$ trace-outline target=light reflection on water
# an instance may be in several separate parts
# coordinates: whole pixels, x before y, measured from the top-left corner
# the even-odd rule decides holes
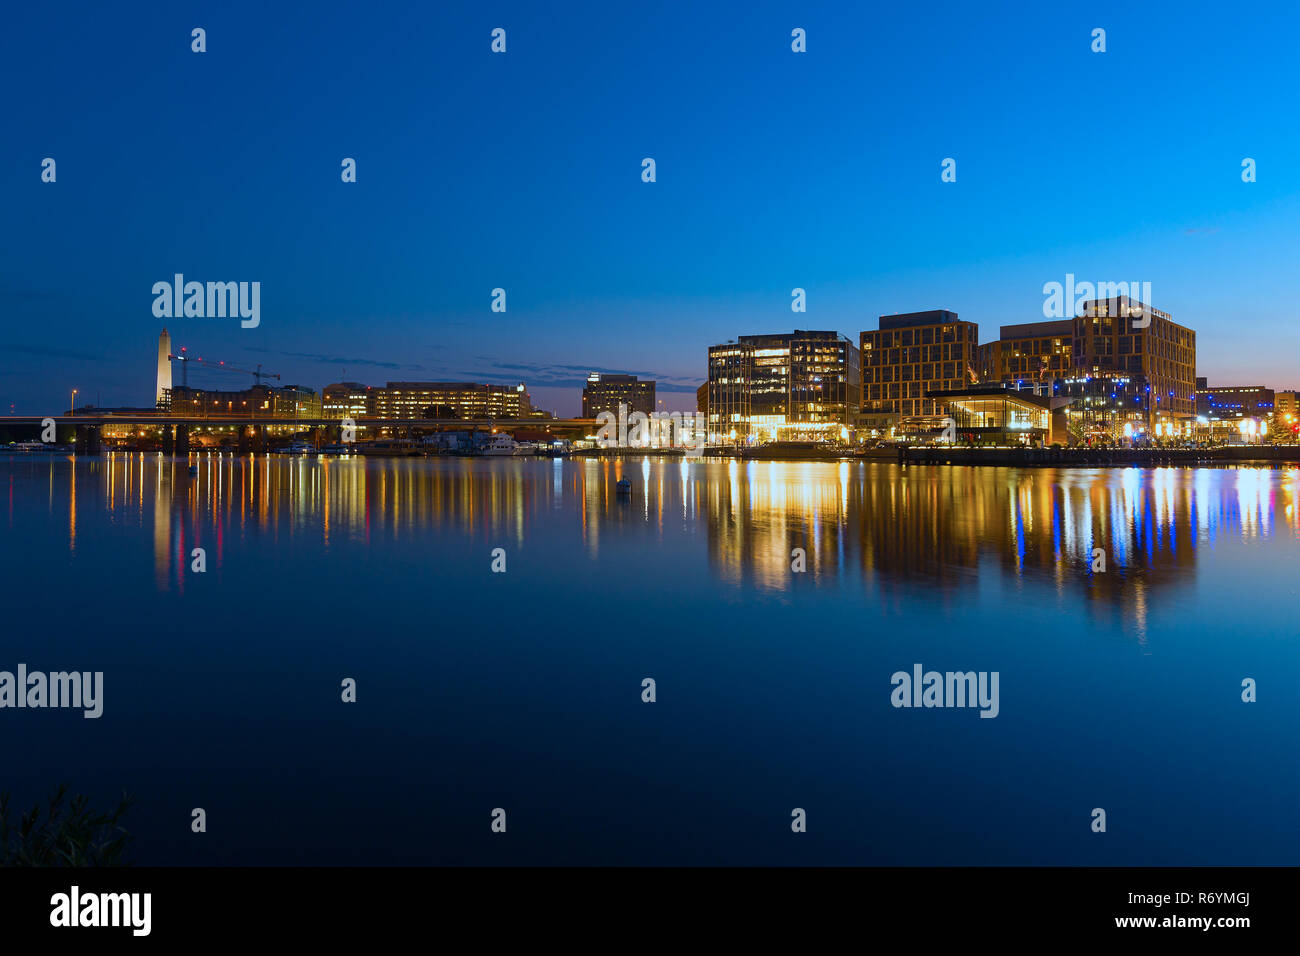
[[[1300,800],[1300,775],[1292,759],[1298,708],[1284,688],[1300,682],[1290,572],[1300,531],[1300,469],[990,469],[854,463],[631,460],[424,460],[192,457],[190,463],[136,455],[97,459],[1,459],[0,576],[12,593],[1,663],[104,670],[109,691],[102,721],[34,711],[11,712],[12,785],[29,801],[64,778],[103,801],[127,788],[143,801],[134,825],[144,862],[321,863],[483,862],[482,848],[461,822],[506,799],[545,808],[546,824],[492,863],[1294,863],[1300,840],[1279,808]],[[914,663],[1001,672],[1001,716],[891,709],[889,674]],[[195,799],[195,781],[236,820],[221,842],[197,844],[170,821]],[[812,804],[836,825],[809,832],[808,851],[765,837],[774,811]],[[1101,805],[1125,823],[1103,844],[1089,840],[1087,810]],[[340,705],[340,676],[359,675],[363,705]],[[640,679],[658,678],[662,702],[643,707]],[[1239,701],[1245,676],[1260,679],[1260,704]],[[620,824],[592,831],[589,820],[620,807]],[[488,572],[494,547],[509,552],[508,574]],[[206,549],[207,573],[189,571],[193,548]],[[791,573],[793,549],[807,549],[807,573]],[[362,839],[338,830],[342,818],[365,830]],[[1105,552],[1106,572],[1092,571],[1094,549]],[[633,494],[619,497],[614,484],[626,474]]]
[[[144,454],[69,464],[67,459],[8,462],[11,527],[15,480],[45,479],[49,511],[66,511],[69,549],[76,550],[79,522],[110,519],[151,529],[157,586],[182,588],[190,548],[203,544],[218,567],[231,540],[318,542],[326,551],[342,541],[397,546],[446,535],[516,545],[533,535],[577,533],[589,558],[598,559],[606,534],[648,531],[662,547],[682,547],[694,537],[706,541],[709,573],[730,587],[786,588],[792,586],[791,551],[802,547],[808,554],[807,580],[829,587],[855,577],[885,589],[901,582],[958,590],[990,563],[1012,577],[1050,578],[1062,590],[1077,582],[1092,597],[1129,603],[1139,615],[1144,589],[1180,583],[1194,574],[1198,555],[1227,535],[1244,541],[1300,531],[1300,469],[1003,469],[899,467],[893,464],[658,460],[436,460],[194,456],[200,472],[191,478],[184,463]],[[613,486],[625,473],[634,483],[631,497],[619,498]],[[1095,548],[1105,552],[1106,575],[1091,573]]]

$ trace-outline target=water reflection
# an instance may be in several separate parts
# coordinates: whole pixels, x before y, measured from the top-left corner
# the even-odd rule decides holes
[[[440,460],[193,456],[188,463],[154,455],[121,455],[73,463],[65,458],[6,462],[12,529],[16,480],[47,485],[50,512],[65,506],[69,549],[104,516],[152,535],[157,588],[183,590],[192,547],[205,547],[209,568],[221,566],[228,538],[319,543],[327,552],[341,542],[406,546],[417,551],[436,539],[455,537],[506,545],[555,535],[580,537],[583,551],[595,560],[607,540],[649,535],[636,545],[680,552],[685,563],[701,548],[709,575],[730,586],[780,589],[862,582],[880,590],[934,588],[940,600],[957,600],[987,574],[1009,582],[1049,582],[1065,599],[1107,605],[1134,619],[1141,637],[1151,589],[1177,586],[1194,578],[1197,554],[1223,541],[1262,538],[1300,530],[1300,471],[1252,468],[1123,470],[928,468],[869,463],[799,463],[671,460]],[[799,577],[791,569],[797,547],[807,552],[807,572]],[[632,496],[618,497],[614,484],[626,474],[633,483]]]

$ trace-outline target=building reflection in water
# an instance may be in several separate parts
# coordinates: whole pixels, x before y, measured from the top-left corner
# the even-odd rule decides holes
[[[79,509],[106,509],[120,522],[146,523],[146,500],[151,501],[156,583],[160,589],[183,589],[192,547],[205,547],[209,571],[220,568],[229,536],[318,541],[323,548],[378,539],[419,548],[453,535],[492,546],[522,543],[530,535],[577,534],[588,557],[599,558],[603,536],[641,533],[691,562],[690,550],[703,548],[711,575],[730,586],[772,589],[833,585],[855,575],[883,594],[931,587],[939,600],[957,601],[988,572],[1005,581],[1049,581],[1066,600],[1111,604],[1134,617],[1140,633],[1152,589],[1191,581],[1197,551],[1225,538],[1250,539],[1300,529],[1300,469],[1037,469],[898,467],[892,464],[651,459],[546,459],[445,460],[191,456],[199,474],[189,475],[186,463],[156,456],[119,454],[91,462],[87,473],[67,481],[69,547],[76,547]],[[802,578],[792,573],[792,551],[805,548],[808,569]],[[618,496],[615,483],[625,474],[633,483],[631,496]],[[57,469],[69,467],[63,459],[49,464],[52,509]],[[1106,573],[1093,572],[1098,548],[1104,555]]]

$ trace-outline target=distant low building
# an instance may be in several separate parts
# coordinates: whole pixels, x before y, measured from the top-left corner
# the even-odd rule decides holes
[[[1197,388],[1197,413],[1211,421],[1216,419],[1259,418],[1271,415],[1275,410],[1275,390],[1260,386],[1206,386]],[[1198,379],[1198,385],[1205,379]]]
[[[322,391],[322,409],[324,417],[341,419],[346,418],[358,419],[368,414],[371,387],[360,383],[346,382],[327,385]]]
[[[388,382],[385,387],[369,389],[368,417],[396,419],[462,419],[525,418],[531,414],[531,403],[523,382],[513,386],[488,384],[444,382]]]
[[[179,417],[245,416],[253,418],[288,419],[322,417],[321,397],[312,389],[295,385],[275,387],[259,384],[246,389],[229,391],[175,386],[167,390],[165,398],[168,415]]]

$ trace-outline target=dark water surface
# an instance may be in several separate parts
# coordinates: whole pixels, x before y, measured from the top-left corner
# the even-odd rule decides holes
[[[104,716],[90,721],[74,710],[0,709],[0,787],[27,805],[62,781],[104,806],[128,789],[135,860],[147,864],[557,863],[1222,864],[1300,862],[1297,535],[1300,530],[1300,469],[1014,470],[868,464],[522,460],[378,460],[200,457],[195,478],[182,460],[122,455],[104,459],[0,458],[0,579],[5,584],[0,669],[104,671]],[[981,720],[976,709],[891,707],[893,672],[998,671],[999,716]],[[207,810],[208,832],[190,832],[193,807]],[[794,807],[807,810],[808,833],[790,832]],[[807,573],[791,573],[792,549],[807,549]],[[1107,833],[1091,832],[1092,808],[1107,810]],[[491,833],[491,810],[506,809],[507,833]],[[1258,703],[1242,702],[1242,679],[1258,681]],[[207,572],[190,571],[192,548],[206,549]],[[357,703],[341,702],[342,679],[357,680]],[[641,702],[644,677],[657,681],[657,702]],[[493,548],[505,549],[506,573],[491,572]],[[634,484],[630,499],[614,494],[624,472]],[[1103,549],[1107,571],[1092,572],[1094,549]]]

